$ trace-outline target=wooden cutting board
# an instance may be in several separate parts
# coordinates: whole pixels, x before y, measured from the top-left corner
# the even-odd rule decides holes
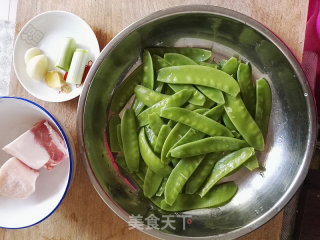
[[[84,19],[92,28],[98,39],[101,49],[122,29],[137,20],[155,11],[173,6],[192,4],[211,4],[232,9],[248,15],[264,24],[284,40],[300,60],[302,59],[308,1],[302,0],[236,0],[232,1],[216,0],[164,0],[160,1],[150,0],[61,0],[49,1],[31,0],[25,1],[19,0],[16,23],[16,34],[20,31],[23,25],[32,17],[42,12],[50,10],[63,10],[72,12]],[[8,240],[23,239],[31,240],[38,239],[51,240],[84,239],[88,240],[113,239],[126,239],[135,240],[154,239],[136,230],[129,230],[128,225],[113,213],[103,202],[90,184],[78,154],[76,161],[77,165],[74,181],[66,197],[58,209],[48,218],[39,224],[30,228],[17,230],[8,230],[0,229],[0,239]],[[47,109],[63,124],[70,133],[78,153],[76,133],[76,114],[78,98],[64,103],[47,103],[34,98],[23,89],[12,70],[10,86],[10,95],[24,97],[34,101]],[[241,238],[242,240],[257,239],[261,240],[268,239],[279,239],[281,233],[283,214],[281,211],[277,216],[260,228]]]

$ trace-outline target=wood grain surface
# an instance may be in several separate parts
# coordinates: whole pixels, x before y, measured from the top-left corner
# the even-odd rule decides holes
[[[262,23],[282,38],[300,60],[302,56],[304,39],[305,25],[307,15],[308,1],[304,0],[236,0],[232,1],[216,0],[164,0],[160,1],[150,0],[67,0],[44,1],[32,0],[25,1],[19,0],[18,5],[16,24],[16,35],[29,19],[42,12],[50,10],[64,10],[72,12],[84,19],[92,28],[98,39],[101,49],[122,29],[137,20],[155,11],[173,6],[192,4],[208,4],[220,6],[235,10],[250,16]],[[59,208],[47,219],[35,226],[26,229],[14,230],[8,230],[0,229],[0,239],[7,240],[32,240],[36,239],[53,240],[81,239],[96,240],[106,239],[111,240],[122,239],[135,240],[154,239],[136,230],[129,230],[128,225],[113,213],[101,200],[91,185],[84,170],[79,154],[76,159],[77,165],[75,177],[69,192]],[[37,102],[51,112],[65,127],[69,131],[78,152],[76,133],[76,113],[78,98],[64,103],[47,103],[36,99],[26,92],[19,83],[13,71],[12,72],[10,86],[10,95],[24,97]],[[249,240],[280,239],[283,215],[281,211],[276,217],[260,228],[241,238],[241,240]]]

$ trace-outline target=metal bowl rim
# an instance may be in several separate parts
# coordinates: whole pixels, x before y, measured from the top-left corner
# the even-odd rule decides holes
[[[224,234],[216,235],[214,239],[236,238],[244,235],[256,229],[269,221],[286,205],[293,196],[306,177],[309,165],[314,151],[316,140],[316,128],[317,122],[314,99],[308,82],[301,66],[295,56],[285,43],[267,27],[250,17],[241,13],[221,7],[209,5],[183,5],[169,8],[157,11],[131,24],[118,33],[104,48],[97,59],[92,66],[88,74],[78,103],[77,118],[77,129],[78,145],[80,150],[81,158],[90,181],[101,198],[106,203],[110,209],[126,222],[128,222],[128,216],[107,194],[98,181],[90,165],[84,142],[84,131],[83,127],[84,117],[84,112],[87,96],[92,82],[99,67],[102,62],[108,55],[118,44],[122,40],[134,31],[146,24],[170,16],[184,14],[209,14],[226,17],[243,23],[249,26],[263,35],[273,43],[280,50],[290,63],[296,72],[307,99],[307,104],[309,111],[309,120],[310,124],[309,131],[309,136],[305,157],[297,175],[287,191],[272,208],[248,225]],[[155,230],[143,229],[143,232],[154,237],[169,239],[191,239],[195,237],[186,237],[169,234]],[[212,239],[212,236],[199,237],[199,239]]]

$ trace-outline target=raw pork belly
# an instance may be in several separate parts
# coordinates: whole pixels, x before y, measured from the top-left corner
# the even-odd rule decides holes
[[[16,139],[4,147],[3,146],[3,150],[9,154],[17,158],[31,168],[35,169],[39,169],[44,166],[48,169],[51,169],[58,164],[68,157],[68,152],[65,143],[58,133],[51,127],[48,121],[44,120],[38,123],[31,129],[27,131],[21,135]]]
[[[39,173],[38,171],[30,168],[16,158],[12,157],[4,163],[0,170],[0,194],[7,197],[18,198],[26,198],[35,191],[35,183]]]

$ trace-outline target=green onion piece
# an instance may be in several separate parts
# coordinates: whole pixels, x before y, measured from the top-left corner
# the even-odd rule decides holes
[[[69,37],[62,39],[62,40],[59,46],[59,52],[58,57],[56,63],[56,67],[62,70],[67,71],[68,71],[70,66],[73,55],[76,49],[76,43],[74,39]]]
[[[73,56],[68,74],[66,80],[66,82],[73,84],[81,84],[82,79],[85,67],[85,66],[87,63],[87,59],[88,51],[83,49],[76,49],[73,55]]]

